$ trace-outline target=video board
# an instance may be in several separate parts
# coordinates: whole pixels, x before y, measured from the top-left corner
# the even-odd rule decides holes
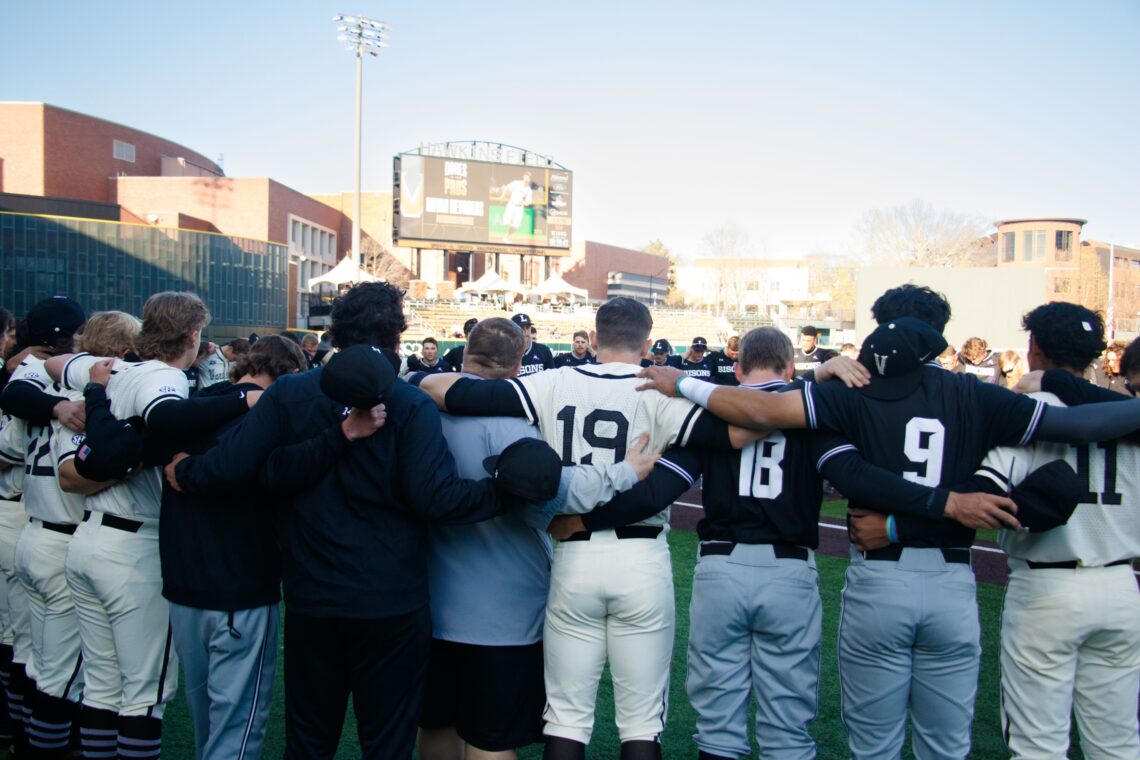
[[[520,249],[552,249],[555,253],[568,251],[571,243],[572,197],[572,172],[563,169],[401,153],[394,160],[393,242],[398,246],[516,252]]]

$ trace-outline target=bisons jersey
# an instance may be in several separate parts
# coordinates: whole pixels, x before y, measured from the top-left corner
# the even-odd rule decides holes
[[[23,500],[25,509],[29,517],[48,522],[77,524],[82,520],[85,498],[82,494],[66,493],[61,489],[59,479],[59,463],[73,455],[82,439],[82,435],[65,427],[55,419],[46,425],[24,425],[24,469]],[[14,372],[10,382],[28,382],[42,391],[76,400],[82,400],[82,395],[62,390],[47,374],[44,361],[30,355]]]
[[[608,464],[622,461],[628,448],[643,433],[650,433],[649,450],[659,451],[670,445],[685,445],[702,409],[686,399],[668,397],[655,392],[639,392],[635,389],[644,382],[636,376],[640,369],[636,364],[606,363],[550,371],[511,380],[529,421],[538,426],[543,439],[559,453],[565,466],[580,464]],[[662,524],[667,521],[668,509],[645,522],[652,524]]]
[[[189,392],[186,376],[182,371],[156,359],[139,363],[115,362],[107,389],[112,414],[121,421],[140,416],[145,422],[153,409],[161,403],[187,398]],[[161,468],[153,467],[142,470],[132,477],[88,497],[87,504],[90,509],[133,519],[158,519],[162,486]],[[61,382],[65,389],[82,389],[90,379],[90,368],[102,358],[79,353],[65,365]]]
[[[999,545],[1010,557],[1038,562],[1063,562],[1076,560],[1083,566],[1103,566],[1112,562],[1140,557],[1140,446],[1126,438],[1096,443],[1076,445],[1041,442],[1029,447],[1002,447],[989,451],[978,472],[1007,490],[1042,465],[1058,459],[1068,462],[1087,484],[1086,491],[1066,524],[1041,533],[1021,533],[1004,530],[999,533]],[[1056,396],[1048,393],[1036,393],[1031,396],[1051,405],[1065,406]]]

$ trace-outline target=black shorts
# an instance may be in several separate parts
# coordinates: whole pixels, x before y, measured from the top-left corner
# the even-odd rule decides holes
[[[455,726],[459,737],[468,744],[485,751],[506,751],[542,740],[542,715],[545,705],[543,670],[543,651],[541,642],[520,646],[488,646],[467,644],[432,639],[420,723],[425,730]]]

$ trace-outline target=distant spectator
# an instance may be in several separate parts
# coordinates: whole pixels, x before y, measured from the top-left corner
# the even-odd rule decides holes
[[[1125,395],[1129,395],[1126,385],[1126,376],[1121,371],[1121,358],[1127,348],[1122,341],[1115,341],[1105,350],[1102,361],[1093,363],[1090,380],[1099,386]]]
[[[197,365],[198,390],[228,381],[229,373],[233,364],[250,350],[250,342],[239,338],[219,347],[211,342],[206,356],[201,358]]]
[[[735,372],[735,366],[739,355],[740,345],[740,336],[733,335],[726,340],[724,351],[714,351],[710,353],[709,358],[713,368],[713,381],[719,385],[725,385],[734,386],[739,384]]]
[[[320,342],[316,335],[307,332],[302,338],[300,342],[300,347],[305,357],[307,365],[309,369],[315,368],[320,363],[316,356]]]
[[[999,369],[998,384],[1006,388],[1013,389],[1021,378],[1028,370],[1027,362],[1018,351],[1008,350],[1002,352],[999,356]]]
[[[524,352],[519,377],[555,368],[553,353],[543,344],[535,342],[533,338],[536,331],[533,327],[533,323],[529,315],[524,313],[518,313],[511,317],[511,321],[521,328],[527,340],[527,346]]]
[[[464,345],[460,345],[452,348],[444,354],[443,360],[447,362],[451,367],[453,371],[461,371],[463,359]],[[462,328],[463,337],[466,339],[470,334],[472,330],[479,320],[474,317],[465,321]]]
[[[580,330],[573,333],[573,346],[572,351],[559,354],[555,360],[555,367],[572,366],[580,366],[584,364],[593,364],[597,363],[595,358],[590,351],[588,331]]]
[[[982,382],[997,383],[1000,372],[998,364],[998,358],[988,347],[988,343],[981,337],[971,337],[965,341],[959,355],[959,359],[963,366],[964,373],[973,375]]]
[[[454,371],[447,361],[439,357],[439,349],[437,340],[433,337],[428,337],[423,340],[420,355],[413,354],[407,358],[407,372],[422,372],[430,374],[442,373]]]
[[[840,355],[854,360],[858,360],[859,349],[855,344],[849,342],[841,344],[839,352]]]
[[[693,338],[689,351],[682,355],[677,365],[686,375],[713,383],[713,376],[714,368],[708,354],[708,344],[706,338],[698,336]]]
[[[947,347],[937,358],[938,363],[946,370],[958,373],[964,372],[964,368],[962,364],[959,360],[959,356],[956,348],[952,345],[947,345]]]
[[[815,326],[807,325],[802,328],[800,333],[799,346],[794,353],[795,377],[800,377],[807,372],[816,370],[821,364],[837,355],[834,351],[820,347],[818,343],[819,330]]]
[[[672,356],[672,347],[669,341],[665,339],[658,339],[652,344],[648,358],[642,359],[641,366],[646,367],[654,364],[659,365],[665,365],[670,364],[670,359]]]

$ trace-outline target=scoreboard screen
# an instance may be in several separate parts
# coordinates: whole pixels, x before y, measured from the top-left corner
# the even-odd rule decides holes
[[[553,249],[555,253],[569,250],[571,243],[572,196],[572,172],[562,169],[402,153],[394,158],[393,239],[396,245],[415,247],[450,248],[464,247],[473,250]]]

